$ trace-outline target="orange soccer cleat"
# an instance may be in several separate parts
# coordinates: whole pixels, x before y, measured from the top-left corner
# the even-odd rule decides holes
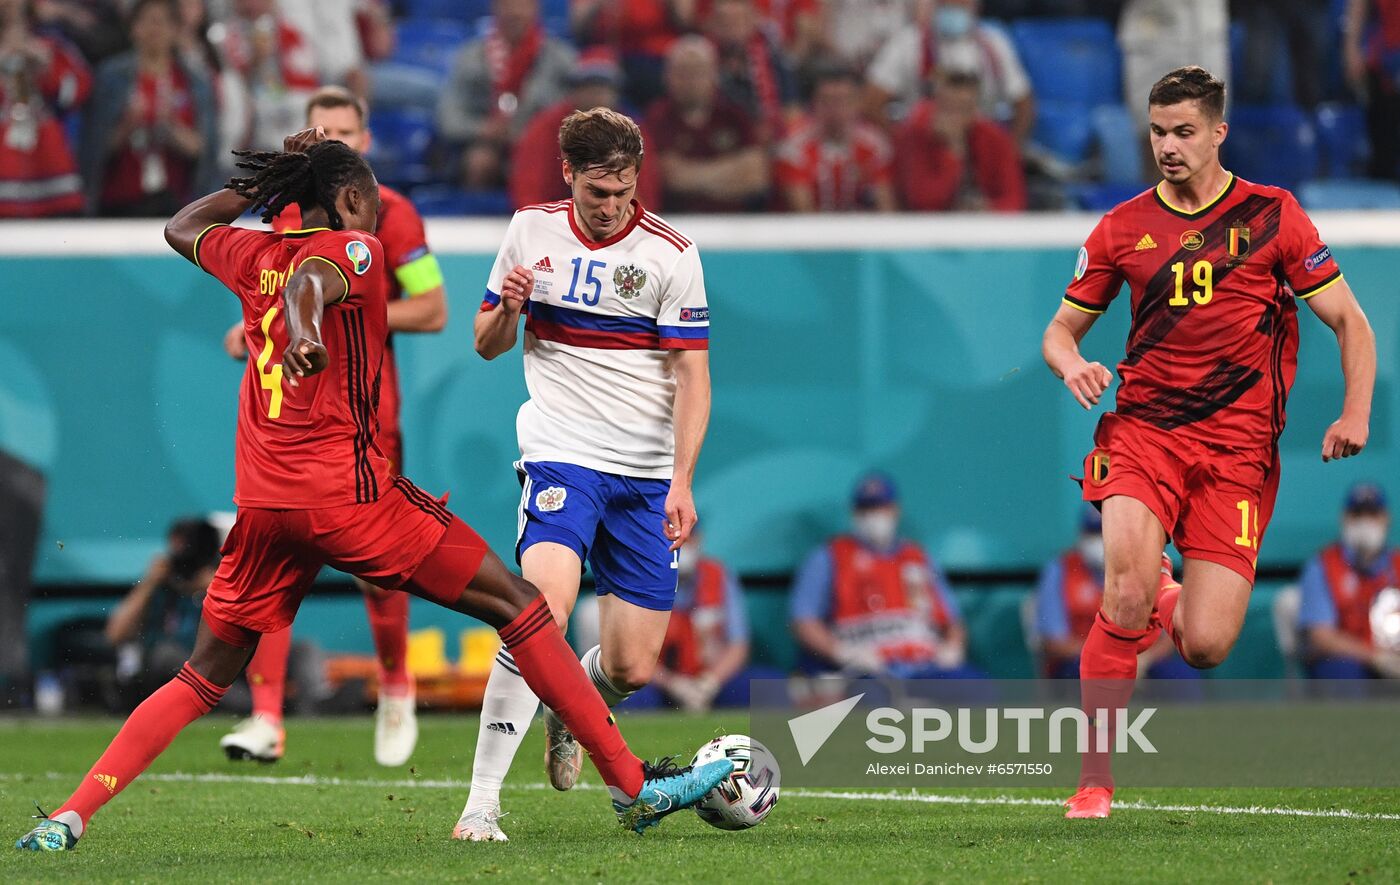
[[[1082,787],[1069,799],[1063,804],[1069,809],[1064,816],[1068,819],[1098,819],[1107,818],[1110,814],[1113,790],[1109,788],[1099,787]]]

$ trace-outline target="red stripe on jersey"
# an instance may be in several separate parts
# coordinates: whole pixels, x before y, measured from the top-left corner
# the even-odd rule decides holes
[[[534,204],[521,207],[518,211],[536,210],[551,213],[557,212],[570,207],[571,201],[565,200],[548,203]]]
[[[708,350],[708,339],[663,338],[659,340],[660,349],[669,350]]]
[[[680,240],[656,227],[651,226],[645,220],[639,224],[640,228],[649,233],[664,240],[674,247],[679,251],[683,252],[686,247]]]
[[[658,227],[673,236],[687,246],[691,245],[691,241],[674,228],[654,214],[649,214],[645,220]]]

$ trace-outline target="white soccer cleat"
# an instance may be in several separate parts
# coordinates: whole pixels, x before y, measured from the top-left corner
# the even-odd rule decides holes
[[[374,752],[376,762],[382,766],[395,767],[404,765],[412,755],[418,738],[418,727],[416,717],[416,701],[413,692],[403,696],[391,696],[381,692],[379,696],[376,717]]]
[[[550,782],[556,790],[567,791],[573,788],[581,773],[583,754],[576,740],[560,718],[547,706],[543,711],[546,730],[545,768]]]
[[[508,838],[499,825],[499,821],[502,816],[497,805],[474,811],[465,810],[454,828],[452,837],[456,840],[479,842],[509,842]]]
[[[264,763],[273,763],[282,758],[284,752],[285,732],[281,726],[272,724],[269,720],[259,715],[254,715],[239,722],[232,731],[220,739],[220,747],[230,760],[253,760]]]

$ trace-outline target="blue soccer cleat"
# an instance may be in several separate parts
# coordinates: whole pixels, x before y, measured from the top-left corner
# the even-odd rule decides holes
[[[68,825],[58,821],[51,820],[36,803],[36,807],[40,812],[35,818],[42,822],[15,843],[16,849],[38,852],[56,852],[72,850],[76,845],[77,839],[72,833]]]
[[[734,771],[734,763],[727,759],[714,760],[701,765],[680,767],[674,764],[673,757],[664,757],[655,764],[643,762],[644,783],[636,799],[628,805],[614,799],[613,805],[622,825],[640,834],[659,823],[662,818],[677,811],[695,806],[713,789]]]

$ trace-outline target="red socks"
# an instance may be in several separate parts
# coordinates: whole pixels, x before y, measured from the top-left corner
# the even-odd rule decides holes
[[[245,670],[251,694],[253,713],[277,725],[282,723],[288,658],[292,639],[292,627],[288,626],[282,630],[262,635],[254,654]]]
[[[1092,720],[1100,709],[1107,711],[1108,717],[1116,717],[1116,710],[1125,709],[1131,697],[1137,674],[1138,645],[1143,639],[1152,633],[1152,629],[1132,630],[1115,625],[1100,609],[1085,641],[1080,660],[1081,700],[1083,708]],[[1083,756],[1079,787],[1113,787],[1110,754],[1096,752],[1097,734],[1091,728],[1090,751]],[[1114,732],[1110,726],[1108,746],[1111,752],[1114,742]]]
[[[386,592],[375,589],[364,593],[365,603],[379,667],[379,682],[381,689],[399,696],[408,694],[410,687],[410,676],[406,661],[408,638],[409,598],[407,593],[399,591]]]
[[[628,798],[636,798],[642,787],[642,761],[631,753],[620,733],[610,712],[556,625],[546,601],[540,596],[498,633],[512,655],[522,677],[539,699],[559,716],[590,756],[606,784],[621,790]]]
[[[160,755],[184,727],[211,710],[224,695],[227,687],[216,686],[198,674],[186,663],[176,677],[156,691],[137,707],[74,793],[55,814],[74,812],[81,818],[84,828],[94,813],[124,789]]]

